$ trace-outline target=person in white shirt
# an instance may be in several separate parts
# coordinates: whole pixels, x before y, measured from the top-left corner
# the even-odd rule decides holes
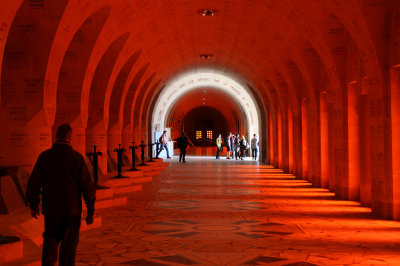
[[[251,144],[252,154],[252,158],[253,160],[257,160],[258,151],[259,143],[259,142],[257,138],[256,134],[252,135],[254,136],[252,140],[251,138]]]

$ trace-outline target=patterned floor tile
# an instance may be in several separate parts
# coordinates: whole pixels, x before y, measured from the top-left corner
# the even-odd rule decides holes
[[[314,188],[305,180],[300,180],[279,170],[249,161],[231,161],[217,162],[211,159],[198,159],[191,157],[186,164],[180,164],[174,159],[170,160],[170,166],[143,186],[143,191],[129,193],[127,204],[97,211],[95,215],[102,216],[102,228],[81,232],[77,255],[77,265],[146,265],[151,266],[172,265],[294,265],[292,266],[377,264],[392,265],[400,265],[400,223],[395,221],[382,221],[373,218],[368,208],[361,207],[357,202],[334,200],[333,193],[323,189]]]

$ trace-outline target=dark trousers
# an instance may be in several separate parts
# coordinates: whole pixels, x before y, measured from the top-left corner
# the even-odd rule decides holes
[[[185,162],[186,150],[186,148],[182,149],[184,148],[180,148],[180,155],[179,159],[180,163],[181,161]]]
[[[252,149],[252,158],[255,159],[257,158],[258,149]]]
[[[45,231],[43,235],[44,239],[42,257],[42,266],[52,266],[56,264],[58,255],[58,248],[59,250],[59,266],[66,266],[75,265],[75,260],[76,250],[79,239],[79,232],[81,221],[81,216],[53,216],[45,215]]]
[[[221,147],[222,146],[218,147],[217,145],[217,151],[216,158],[219,158],[220,157]]]
[[[246,157],[246,150],[248,150],[244,147],[241,147],[240,150],[239,158],[242,159]]]

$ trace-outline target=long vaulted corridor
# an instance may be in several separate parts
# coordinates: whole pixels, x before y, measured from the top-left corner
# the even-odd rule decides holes
[[[223,160],[217,161],[210,157],[191,157],[186,164],[180,164],[175,160],[158,176],[153,176],[153,182],[147,184],[141,192],[130,194],[126,205],[105,210],[99,210],[97,214],[103,218],[102,228],[82,232],[77,258],[77,265],[113,265],[117,264],[138,265],[349,265],[400,265],[400,223],[374,219],[369,208],[362,207],[357,202],[337,200],[332,193],[325,189],[313,188],[309,182],[297,179],[293,176],[267,165],[262,165],[249,161],[240,162]],[[25,258],[24,262],[31,261],[35,258]],[[34,252],[37,260],[40,252]]]
[[[317,264],[398,263],[400,212],[400,0],[0,0],[0,264],[37,258],[44,249],[44,260],[54,262],[60,236],[72,232],[62,260],[72,259],[78,242],[79,261],[103,262],[114,260],[167,264],[173,260],[199,264],[266,263],[281,258],[276,263],[286,264],[307,262]],[[232,149],[232,156],[258,154],[253,161],[208,160],[220,150]],[[191,158],[187,164],[178,164],[175,157],[188,146]],[[61,233],[51,232],[51,225],[67,220],[73,231],[54,225]],[[46,215],[46,205],[54,208]],[[87,205],[82,208],[81,193]],[[132,242],[117,241],[128,237]],[[81,241],[75,241],[81,231]]]

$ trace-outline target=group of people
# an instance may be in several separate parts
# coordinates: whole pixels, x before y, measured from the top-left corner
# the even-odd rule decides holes
[[[252,159],[255,160],[257,159],[259,143],[257,136],[254,134],[251,140],[251,145],[246,141],[245,136],[240,137],[239,133],[235,134],[230,133],[225,140],[225,143],[220,133],[216,140],[217,150],[216,159],[220,159],[220,154],[222,150],[223,146],[226,146],[227,151],[226,155],[226,159],[230,159],[243,160],[246,156],[247,151],[251,148],[252,152]],[[232,151],[232,157],[230,156]]]
[[[251,146],[246,140],[244,135],[240,138],[239,134],[235,134],[229,133],[228,137],[224,141],[220,133],[216,140],[216,144],[217,148],[216,159],[220,159],[220,155],[224,145],[227,149],[226,159],[231,159],[235,158],[237,160],[243,160],[246,156],[247,151],[251,148],[252,152],[252,159],[257,160],[259,143],[256,133],[251,140]],[[177,145],[180,151],[179,162],[186,162],[185,158],[186,154],[186,150],[189,144],[194,147],[193,143],[190,140],[183,131],[181,135],[177,140]],[[230,156],[232,151],[232,157]]]

